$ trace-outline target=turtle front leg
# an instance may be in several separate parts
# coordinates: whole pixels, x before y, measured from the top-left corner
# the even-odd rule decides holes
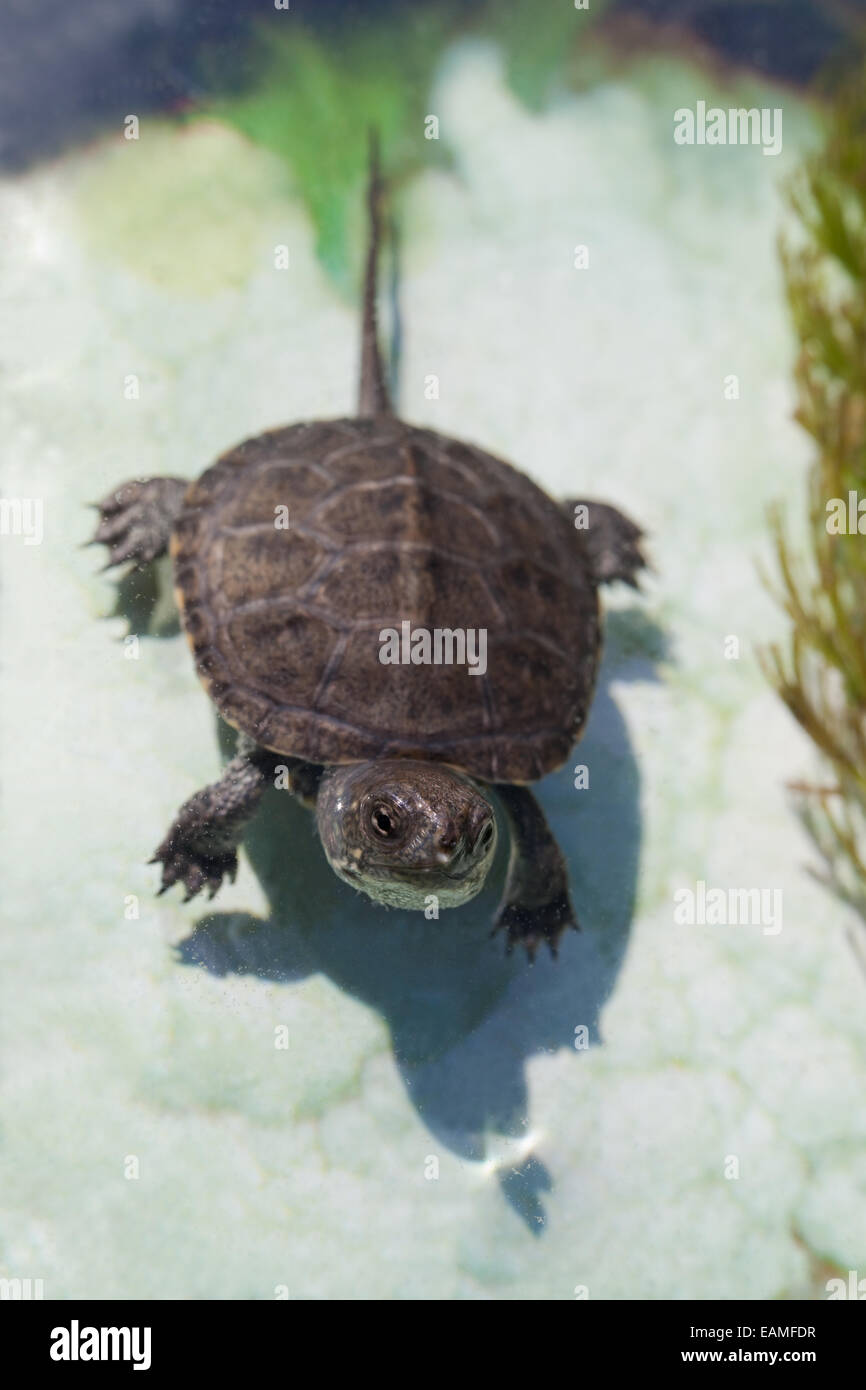
[[[555,958],[560,935],[570,926],[579,929],[569,896],[566,867],[562,855],[535,797],[526,787],[513,785],[496,786],[511,832],[511,848],[504,895],[495,919],[493,933],[504,928],[507,939],[506,951],[509,955],[517,943],[523,944],[532,963],[539,944],[545,940]]]
[[[122,484],[95,506],[100,515],[100,521],[90,544],[105,544],[109,550],[109,558],[104,568],[108,569],[128,561],[141,568],[166,553],[173,525],[181,509],[188,483],[182,479],[171,477],[154,477],[134,480]]]
[[[274,765],[275,783],[278,789],[288,790],[308,809],[315,809],[318,792],[325,770],[323,766],[292,757],[286,756],[277,759]]]
[[[179,881],[186,887],[185,902],[206,886],[212,899],[227,874],[233,882],[237,868],[237,851],[247,825],[272,777],[275,755],[260,748],[250,738],[240,735],[237,755],[227,764],[220,779],[199,791],[181,807],[172,825],[150,862],[163,864],[160,894]]]

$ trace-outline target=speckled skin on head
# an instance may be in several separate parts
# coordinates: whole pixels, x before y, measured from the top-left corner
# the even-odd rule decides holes
[[[533,955],[542,940],[554,951],[563,929],[575,925],[563,859],[538,804],[525,785],[562,765],[585,727],[600,656],[598,584],[617,578],[633,584],[642,562],[639,529],[611,506],[588,502],[589,528],[575,529],[572,504],[558,504],[512,466],[478,448],[397,419],[388,399],[375,318],[380,189],[374,145],[369,189],[370,237],[365,284],[358,416],[292,425],[249,439],[224,455],[184,491],[176,479],[148,479],[124,485],[104,501],[96,539],[110,545],[109,564],[148,562],[171,547],[178,604],[199,675],[222,716],[240,732],[238,752],[218,780],[185,803],[156,852],[165,888],[182,881],[189,897],[233,875],[242,833],[278,763],[289,768],[291,789],[315,810],[324,851],[338,876],[385,904],[423,909],[433,894],[442,908],[468,901],[483,885],[496,845],[495,811],[483,784],[493,784],[512,847],[504,896],[494,925]],[[382,664],[381,633],[408,620],[414,629],[487,632],[487,670],[474,676],[464,664]]]

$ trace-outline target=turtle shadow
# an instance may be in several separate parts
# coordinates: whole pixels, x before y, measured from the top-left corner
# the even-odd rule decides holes
[[[600,1042],[599,1015],[613,988],[628,942],[635,897],[641,839],[639,775],[627,728],[609,689],[611,680],[656,679],[654,661],[663,648],[650,620],[640,619],[641,631],[652,636],[652,649],[620,641],[623,622],[612,621],[588,727],[569,764],[537,786],[538,795],[568,863],[572,894],[582,929],[563,938],[557,962],[542,954],[530,968],[522,951],[506,958],[501,938],[490,940],[490,926],[502,889],[507,851],[501,843],[485,889],[473,902],[428,921],[423,914],[382,909],[338,880],[326,862],[310,813],[287,794],[269,789],[245,839],[245,849],[271,908],[267,920],[240,913],[208,913],[177,949],[183,963],[219,974],[253,974],[265,980],[288,984],[318,971],[381,1015],[389,1028],[395,1061],[408,1095],[433,1139],[465,1161],[488,1161],[491,1135],[502,1152],[492,1164],[504,1196],[536,1235],[544,1229],[543,1194],[551,1189],[552,1178],[534,1153],[529,1124],[526,1065],[531,1056],[564,1048],[582,1050]],[[232,734],[222,725],[220,739],[225,758],[231,755]]]
[[[179,614],[173,601],[170,562],[166,556],[157,562],[129,569],[115,579],[114,604],[109,616],[122,618],[128,623],[128,633],[163,638],[173,637],[180,632]]]

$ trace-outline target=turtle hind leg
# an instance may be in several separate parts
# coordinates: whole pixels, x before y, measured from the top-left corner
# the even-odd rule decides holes
[[[133,480],[122,484],[95,506],[100,516],[99,524],[89,544],[106,544],[109,556],[105,570],[130,561],[137,568],[147,565],[166,553],[173,525],[181,509],[188,481],[173,477],[155,477]]]
[[[571,499],[561,504],[570,516],[588,551],[596,583],[609,583],[619,580],[634,588],[638,588],[638,576],[647,564],[639,546],[645,532],[626,516],[611,505],[586,499]]]
[[[511,836],[511,849],[504,895],[495,919],[492,935],[500,930],[506,931],[506,950],[509,955],[516,944],[524,945],[531,963],[540,944],[546,942],[552,955],[556,957],[559,938],[568,927],[579,929],[569,896],[566,867],[562,855],[535,797],[525,786],[508,785],[495,787],[508,823]]]

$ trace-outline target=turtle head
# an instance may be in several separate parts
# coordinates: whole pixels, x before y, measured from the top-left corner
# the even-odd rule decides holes
[[[316,801],[317,826],[327,858],[337,875],[376,900],[395,907],[424,910],[433,894],[441,907],[457,906],[474,897],[483,885],[495,852],[497,833],[492,804],[469,778],[449,767],[431,762],[394,759],[332,768],[323,778]]]

